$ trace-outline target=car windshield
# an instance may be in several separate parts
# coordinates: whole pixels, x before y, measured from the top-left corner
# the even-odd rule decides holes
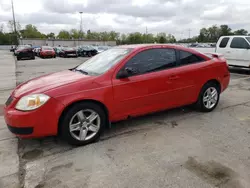
[[[77,67],[75,70],[87,73],[87,74],[98,75],[105,73],[107,71],[116,64],[128,54],[133,49],[123,48],[115,48],[106,51],[93,57]]]
[[[54,50],[50,47],[44,47],[41,49],[46,50]]]

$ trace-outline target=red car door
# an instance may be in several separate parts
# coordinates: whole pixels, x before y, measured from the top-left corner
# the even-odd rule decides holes
[[[161,48],[151,49],[144,50],[136,54],[136,55],[126,62],[124,66],[119,70],[117,72],[127,69],[131,70],[130,75],[126,78],[118,79],[115,74],[112,81],[113,83],[113,90],[114,98],[116,106],[114,111],[115,115],[118,119],[122,117],[125,118],[130,115],[135,116],[133,115],[147,114],[145,113],[156,111],[163,108],[167,108],[171,102],[173,98],[171,91],[173,87],[169,81],[169,78],[171,74],[171,70],[176,66],[176,53],[174,49]]]
[[[172,82],[173,90],[172,88],[172,93],[175,97],[174,103],[173,106],[177,107],[194,103],[197,99],[201,88],[202,87],[201,83],[204,83],[208,78],[209,73],[207,68],[207,64],[203,63],[205,60],[201,57],[186,51],[178,50],[177,51],[178,57],[179,57],[177,65],[177,67],[171,71]]]

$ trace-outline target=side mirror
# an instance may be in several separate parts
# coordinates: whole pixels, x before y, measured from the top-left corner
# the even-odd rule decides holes
[[[129,76],[129,74],[127,70],[125,69],[121,70],[120,70],[117,75],[118,80],[119,79],[128,78]]]
[[[120,71],[117,75],[118,80],[119,79],[124,78],[130,77],[129,76],[137,74],[139,72],[137,70],[131,67],[126,67],[126,68]]]

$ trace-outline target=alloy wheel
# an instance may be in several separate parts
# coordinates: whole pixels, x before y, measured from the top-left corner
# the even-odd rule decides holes
[[[94,137],[98,132],[100,128],[101,120],[100,115],[96,112],[93,110],[89,109],[85,109],[85,110],[78,111],[71,119],[69,125],[69,129],[71,136],[77,140],[82,141],[87,141]]]
[[[214,87],[209,87],[205,92],[203,96],[203,102],[204,106],[208,109],[212,109],[217,103],[218,99],[218,92],[216,88]]]

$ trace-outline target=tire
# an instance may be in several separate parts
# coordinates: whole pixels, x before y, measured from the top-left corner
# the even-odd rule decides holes
[[[54,55],[54,58],[56,58],[56,55]]]
[[[88,52],[88,57],[92,57],[92,56],[91,52]]]
[[[60,136],[61,134],[63,140],[67,141],[69,144],[79,146],[85,145],[99,140],[101,134],[106,126],[107,118],[105,111],[98,105],[94,103],[90,102],[82,102],[76,104],[66,111],[61,119],[59,127],[60,129]],[[81,114],[84,114],[85,118],[91,115],[97,114],[97,118],[92,122],[95,126],[91,126],[91,117],[90,120],[85,120]],[[85,139],[84,140],[80,140],[80,133],[82,129],[83,131],[83,136],[85,132],[87,137],[81,136]],[[75,132],[74,130],[70,131],[70,124],[75,124]],[[91,129],[95,130],[97,132],[93,132]],[[78,123],[81,125],[76,125]]]
[[[220,88],[217,83],[211,82],[207,82],[203,87],[200,92],[198,100],[195,105],[198,110],[202,112],[210,112],[214,110],[217,106],[220,98]]]
[[[21,58],[17,56],[17,60],[21,60]]]

